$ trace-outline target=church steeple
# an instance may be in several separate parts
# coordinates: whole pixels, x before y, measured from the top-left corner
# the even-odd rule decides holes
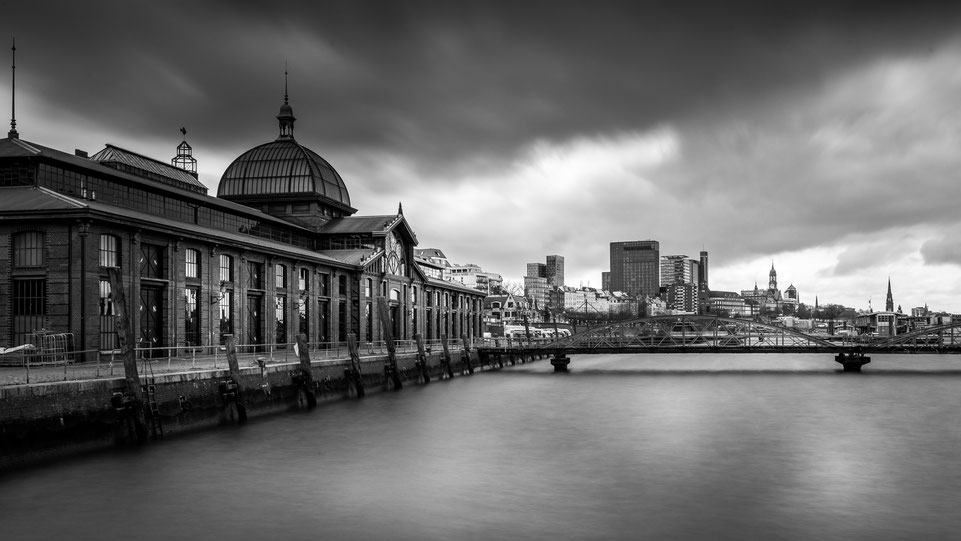
[[[293,139],[293,130],[295,118],[292,111],[292,108],[289,104],[287,78],[288,74],[285,69],[285,87],[284,102],[277,117],[279,122],[280,132],[279,139]]]
[[[769,290],[777,290],[777,275],[774,264],[772,259],[772,265],[771,269],[769,273]]]
[[[889,276],[886,300],[885,311],[892,312],[894,311],[894,306],[892,293],[891,286],[891,281]]]

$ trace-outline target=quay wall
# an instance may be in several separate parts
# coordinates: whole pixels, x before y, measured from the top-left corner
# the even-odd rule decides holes
[[[81,452],[133,445],[135,440],[125,421],[111,402],[114,392],[123,389],[124,378],[115,378],[6,386],[0,387],[0,471],[38,464]],[[220,383],[230,376],[227,369],[159,374],[149,380],[141,374],[141,383],[154,385],[158,416],[163,438],[183,432],[239,423],[236,407],[224,399],[220,391]],[[239,385],[248,418],[309,407],[304,392],[291,379],[301,370],[298,362],[241,368]],[[318,403],[349,398],[352,390],[345,376],[348,360],[329,360],[311,362],[312,390]],[[384,356],[363,357],[361,365],[365,395],[388,389],[384,369],[388,357]],[[421,372],[416,363],[416,354],[397,354],[398,374],[404,386],[424,383]],[[479,356],[475,349],[471,354],[471,368],[478,370],[497,368],[506,363],[522,362],[520,358]],[[428,355],[427,363],[430,380],[435,381],[448,376],[439,351]],[[451,351],[451,370],[455,377],[468,374],[468,365],[461,357],[461,351]],[[157,439],[152,433],[152,423],[147,416],[148,445]],[[145,394],[144,409],[149,408]]]

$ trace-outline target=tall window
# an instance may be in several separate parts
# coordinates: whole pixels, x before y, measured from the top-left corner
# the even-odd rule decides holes
[[[44,328],[46,312],[46,278],[34,278],[24,279],[18,278],[13,280],[12,310],[14,329],[14,345],[30,343],[33,332]]]
[[[248,289],[265,289],[264,284],[264,278],[263,263],[251,261],[248,261],[247,268],[248,271],[247,276],[247,285]]]
[[[304,335],[306,340],[310,341],[309,308],[309,285],[310,271],[303,267],[299,272],[298,288],[299,292],[298,305],[298,311],[299,319],[298,332]]]
[[[202,270],[200,260],[200,251],[192,249],[187,249],[185,253],[185,276],[188,278],[200,278]]]
[[[319,279],[319,296],[330,297],[331,295],[330,288],[331,290],[331,278],[329,274],[325,273],[320,273],[318,277]]]
[[[367,342],[371,342],[373,339],[373,327],[372,308],[372,304],[368,301],[365,305],[365,336],[364,340]]]
[[[101,280],[99,284],[99,312],[100,334],[100,350],[115,350],[119,348],[118,335],[116,325],[116,315],[110,282],[106,280]]]
[[[35,331],[44,328],[45,322],[47,298],[46,293],[46,277],[42,274],[38,276],[24,276],[23,273],[37,273],[43,271],[37,268],[44,265],[45,241],[43,234],[38,232],[26,232],[13,235],[13,267],[19,271],[17,276],[13,279],[12,288],[13,345],[31,343],[31,334]]]
[[[367,278],[365,282],[365,298],[371,298],[372,292],[372,279],[368,278]]]
[[[286,311],[287,297],[284,295],[277,295],[275,301],[275,325],[276,333],[275,344],[285,344],[287,341],[287,330]]]
[[[24,232],[15,235],[13,241],[14,251],[13,262],[15,267],[39,267],[44,265],[44,237],[43,233],[37,232]]]
[[[233,292],[229,290],[223,292],[223,293],[219,300],[219,327],[221,335],[226,334],[233,334],[232,306]]]
[[[287,267],[282,264],[275,264],[275,287],[279,289],[287,289]]]
[[[188,286],[184,289],[185,295],[184,328],[184,339],[186,346],[197,346],[201,345],[200,312],[198,301],[200,297],[200,288]]]
[[[120,267],[121,259],[120,244],[117,236],[106,234],[100,235],[99,258],[99,266],[104,267]]]
[[[219,256],[219,278],[221,282],[233,282],[234,277],[233,260],[231,256],[223,254]]]

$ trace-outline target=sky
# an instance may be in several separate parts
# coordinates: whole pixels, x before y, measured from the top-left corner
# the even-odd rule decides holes
[[[890,278],[896,306],[961,311],[961,2],[859,2],[427,1],[197,2],[0,0],[0,43],[16,41],[16,123],[21,139],[58,149],[96,152],[108,143],[165,161],[173,157],[185,126],[201,178],[213,195],[227,165],[246,150],[274,139],[286,83],[298,142],[323,156],[343,176],[358,215],[395,214],[400,202],[422,248],[441,248],[454,264],[472,263],[520,284],[527,265],[557,253],[565,257],[567,285],[600,287],[612,242],[655,239],[663,255],[710,253],[710,289],[732,291],[766,287],[772,263],[782,290],[794,284],[802,302],[882,309]],[[11,107],[11,61],[0,75],[0,111]]]

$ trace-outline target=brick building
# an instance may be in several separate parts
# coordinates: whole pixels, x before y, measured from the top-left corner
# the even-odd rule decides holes
[[[362,341],[381,340],[387,324],[397,338],[480,336],[483,292],[429,276],[414,262],[415,233],[399,207],[396,214],[355,217],[345,182],[328,162],[293,139],[293,111],[286,98],[278,117],[280,137],[241,154],[223,173],[216,198],[198,180],[190,147],[184,139],[170,165],[112,145],[89,157],[81,151],[71,154],[20,139],[14,128],[0,143],[0,255],[0,348],[30,343],[48,332],[71,337],[74,349],[89,353],[117,348],[116,307],[107,269],[119,268],[135,339],[143,355],[164,355],[171,348],[219,345],[225,335],[233,335],[238,344],[287,344],[303,333],[310,342],[342,342],[352,333]],[[390,318],[386,323],[377,316],[377,297],[388,300]]]

